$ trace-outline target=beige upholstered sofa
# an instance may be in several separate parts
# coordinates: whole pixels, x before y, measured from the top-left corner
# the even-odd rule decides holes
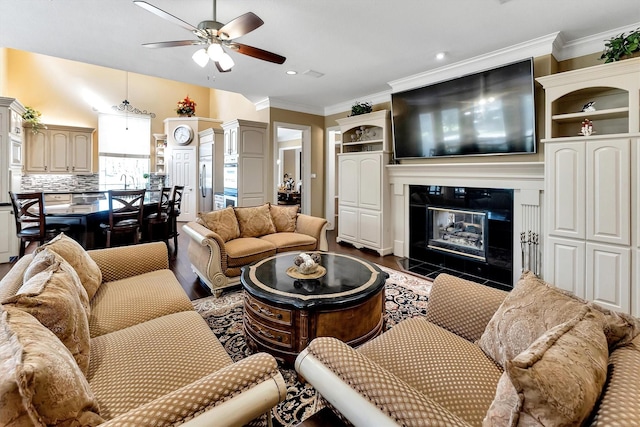
[[[85,252],[76,242],[61,234],[32,255],[21,258],[0,283],[0,425],[165,426],[184,425],[243,425],[264,414],[286,396],[286,388],[274,358],[262,352],[234,363],[193,306],[168,266],[167,247],[161,242]]]
[[[221,210],[199,214],[197,220],[183,225],[183,230],[191,237],[188,253],[192,268],[199,277],[217,297],[226,288],[238,284],[242,267],[280,252],[295,251],[327,250],[326,229],[327,223],[325,219],[298,213],[298,206],[280,206],[267,204],[254,207],[231,207]]]
[[[335,410],[356,426],[402,425],[407,426],[631,426],[640,423],[640,342],[638,319],[599,308],[547,284],[527,272],[509,294],[505,292],[443,274],[436,277],[428,303],[426,316],[405,320],[356,350],[333,338],[316,338],[296,359],[296,370],[309,381]]]

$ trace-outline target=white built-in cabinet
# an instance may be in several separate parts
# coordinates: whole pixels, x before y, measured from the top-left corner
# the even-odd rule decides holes
[[[16,235],[15,222],[9,196],[9,191],[19,191],[22,171],[24,139],[24,133],[22,115],[25,111],[25,107],[15,98],[0,97],[0,263],[5,263],[11,261],[13,257],[18,256],[18,239]]]
[[[632,59],[538,78],[545,90],[546,106],[546,138],[542,140],[544,144],[546,209],[545,214],[545,255],[544,278],[549,282],[608,308],[638,315],[640,311],[640,233],[638,229],[640,210],[638,169],[640,165],[640,101],[640,59]],[[587,136],[581,134],[582,121],[586,119],[592,120],[594,133]],[[595,101],[596,111],[581,112],[582,106],[591,101]]]
[[[267,123],[237,119],[221,124],[224,131],[224,164],[237,164],[237,206],[256,206],[264,204],[268,200],[267,195],[269,190],[267,186],[267,176],[268,170],[266,162],[266,154],[268,145],[267,134]]]
[[[30,128],[25,128],[26,134],[26,154],[25,171],[29,173],[56,173],[60,174],[71,173],[92,173],[93,147],[93,135],[96,129],[67,126],[46,125],[46,128],[39,128],[35,132]]]
[[[341,128],[342,136],[342,148],[338,158],[338,242],[347,242],[358,248],[366,247],[385,255],[392,253],[390,206],[390,186],[386,166],[390,162],[391,154],[389,148],[390,127],[388,110],[384,110],[337,120]]]

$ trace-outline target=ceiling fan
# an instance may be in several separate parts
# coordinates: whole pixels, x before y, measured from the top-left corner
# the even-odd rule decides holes
[[[213,0],[213,20],[206,20],[199,23],[196,27],[159,8],[141,0],[136,0],[132,3],[162,18],[190,31],[196,36],[198,40],[184,40],[148,43],[142,45],[148,48],[159,48],[196,45],[201,45],[205,47],[195,52],[192,57],[195,62],[203,68],[211,58],[220,72],[228,72],[234,67],[234,62],[230,55],[226,52],[224,48],[259,59],[279,64],[285,63],[286,57],[258,48],[233,41],[263,25],[264,21],[252,12],[246,13],[225,24],[216,21],[216,0]]]

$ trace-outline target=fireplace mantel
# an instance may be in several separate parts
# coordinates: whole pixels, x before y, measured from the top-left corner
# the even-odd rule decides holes
[[[538,249],[542,254],[544,243],[542,239],[542,218],[544,182],[544,162],[489,162],[485,163],[435,163],[387,165],[392,194],[393,254],[400,257],[409,257],[409,185],[431,185],[488,188],[505,188],[514,190],[514,215],[513,219],[514,251],[514,285],[520,275],[523,267],[522,257],[515,255],[520,253],[520,232],[529,232],[538,234],[541,240]],[[528,268],[540,271],[542,266],[536,265]],[[537,256],[538,261],[543,257]]]
[[[544,184],[544,162],[495,162],[491,163],[449,163],[427,164],[408,164],[386,165],[392,185],[441,185],[456,186],[501,188],[543,190]]]

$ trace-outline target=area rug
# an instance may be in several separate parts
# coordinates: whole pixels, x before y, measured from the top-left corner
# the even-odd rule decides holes
[[[243,307],[242,294],[240,290],[223,294],[220,298],[208,297],[193,301],[194,309],[201,314],[233,360],[237,361],[252,354],[245,342],[242,325]],[[422,316],[426,314],[426,305],[432,283],[416,276],[379,266],[384,271],[390,274],[385,286],[386,305],[385,322],[387,330],[403,319],[416,316]],[[299,382],[295,370],[281,366],[280,370],[287,385],[287,398],[273,409],[272,416],[275,426],[294,426],[321,409],[322,405],[311,385]]]

